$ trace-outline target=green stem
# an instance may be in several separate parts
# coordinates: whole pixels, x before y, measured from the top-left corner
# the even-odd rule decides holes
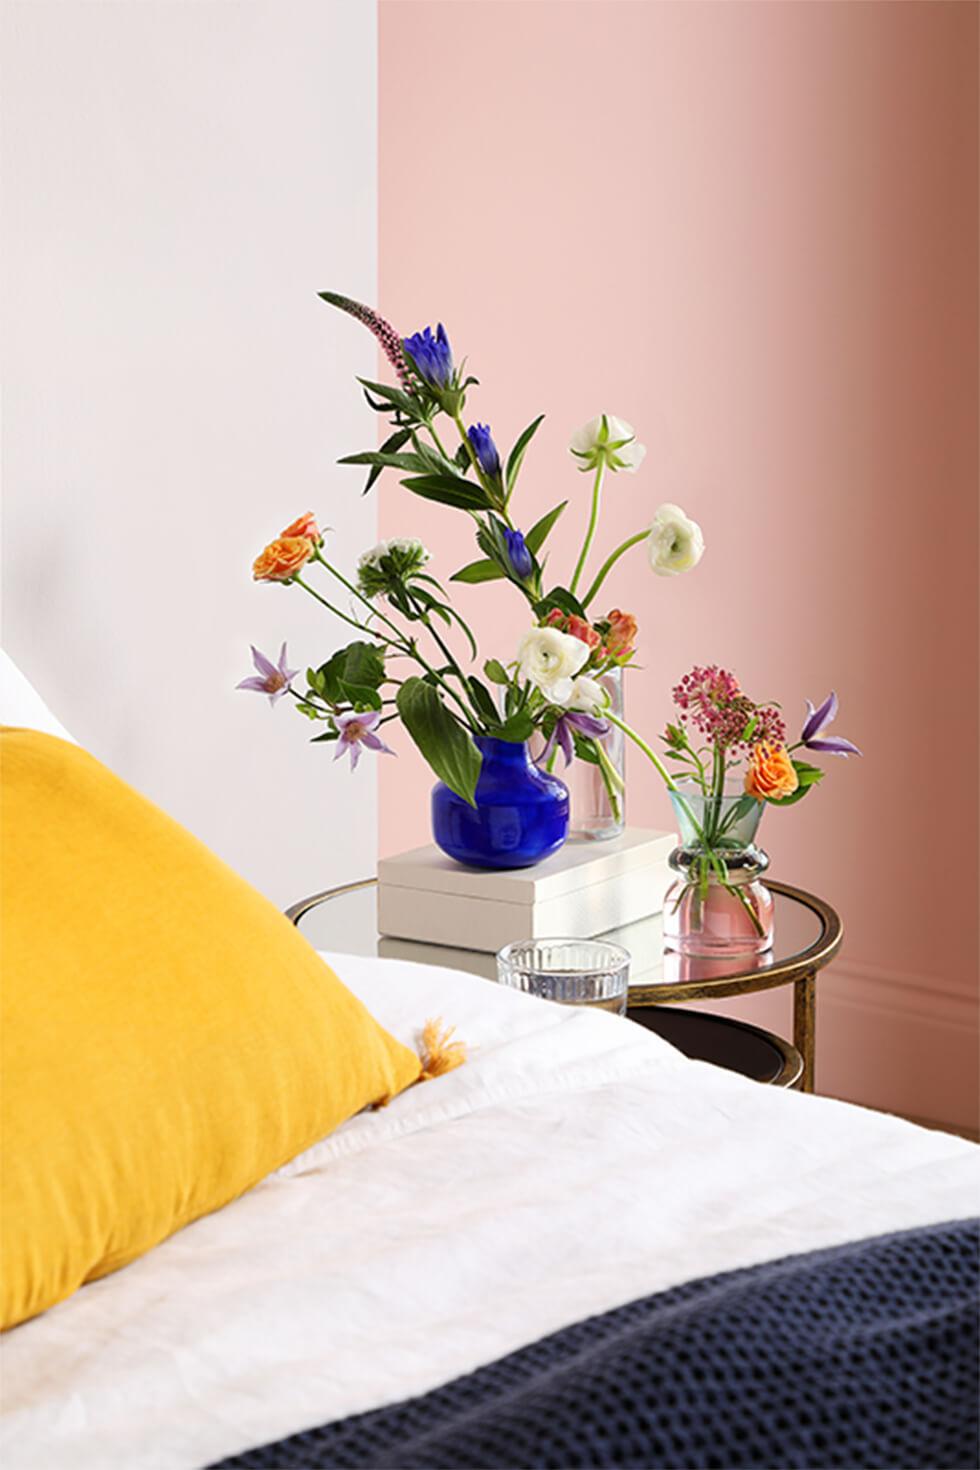
[[[420,620],[433,638],[465,691],[469,692],[468,680],[451,651],[438,632],[427,613],[420,614]],[[451,687],[442,680],[442,676],[435,674],[460,705],[467,711],[467,718],[472,728],[473,717],[482,732],[483,722],[471,703],[466,703],[452,691]]]
[[[298,576],[292,578],[329,610],[344,621],[390,646],[396,647],[420,664],[455,702],[463,712],[466,724],[472,733],[480,733],[479,728],[474,725],[470,710],[457,693],[429,663],[420,652],[414,640],[406,640],[401,630],[393,622],[315,550],[315,558],[342,583],[356,597],[365,604],[373,615],[379,617],[396,635],[395,640],[367,625],[358,622],[337,609]]]
[[[401,642],[397,642],[380,631],[358,621],[343,612],[327,600],[299,576],[295,575],[292,580],[306,591],[335,616],[362,632],[371,636],[390,646],[405,647]]]
[[[653,764],[669,789],[674,792],[678,791],[677,784],[669,771],[664,765],[656,753],[646,741],[622,719],[607,708],[603,712],[603,717],[619,728],[627,737],[631,739]]]
[[[426,423],[426,427],[437,449],[444,459],[451,463],[452,459],[447,453],[432,423]]]
[[[403,638],[402,630],[378,607],[330,563],[320,553],[319,548],[314,549],[314,559],[333,575],[349,592],[366,606],[372,614],[377,617],[391,629],[399,639]]]
[[[763,937],[765,930],[747,895],[742,890],[739,885],[726,883],[722,885],[734,896],[739,900],[750,918],[759,937]]]
[[[413,640],[409,648],[409,653],[429,674],[444,691],[459,707],[463,714],[464,722],[471,733],[479,735],[483,733],[482,725],[462,698],[438,671],[433,668],[419,651]]]
[[[599,512],[601,488],[605,469],[605,460],[603,456],[600,460],[597,468],[593,486],[590,517],[584,541],[572,579],[569,590],[574,594],[576,590],[584,568],[594,537],[597,525]]]
[[[292,696],[297,702],[312,707],[325,717],[331,716],[333,712],[330,706],[312,691],[302,694],[288,685],[286,692]]]
[[[610,805],[610,811],[614,821],[618,822],[620,818],[620,797],[625,788],[625,783],[599,740],[593,742],[600,771]]]
[[[630,537],[611,553],[604,563],[588,591],[581,600],[582,606],[586,608],[595,596],[612,568],[621,556],[633,546],[647,538],[649,531],[645,529]],[[572,591],[575,585],[573,581]]]
[[[693,830],[702,847],[708,850],[710,846],[706,840],[705,835],[686,798],[680,791],[676,782],[655,752],[646,741],[622,719],[607,708],[603,712],[603,717],[615,725],[636,744],[639,749],[647,756],[663,779],[669,790],[675,794],[682,805]]]

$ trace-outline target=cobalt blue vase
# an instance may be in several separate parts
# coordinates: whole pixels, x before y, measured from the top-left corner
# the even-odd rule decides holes
[[[569,793],[563,782],[535,767],[526,745],[490,738],[475,739],[484,760],[475,791],[475,809],[440,781],[432,791],[432,822],[434,841],[448,856],[465,865],[481,868],[507,869],[531,866],[559,849],[566,839],[569,822]]]

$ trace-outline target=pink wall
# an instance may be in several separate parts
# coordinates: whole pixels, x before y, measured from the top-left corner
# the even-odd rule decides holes
[[[610,485],[602,536],[608,546],[644,524],[659,500],[676,499],[703,523],[709,549],[695,574],[674,582],[652,578],[638,550],[610,586],[610,600],[640,617],[646,659],[627,690],[630,715],[651,734],[663,724],[671,682],[695,660],[732,665],[750,692],[782,699],[793,721],[834,686],[842,697],[840,729],[868,752],[864,761],[835,762],[823,789],[799,808],[768,814],[763,832],[775,875],[822,893],[841,908],[848,932],[842,960],[820,985],[819,1089],[836,1095],[959,1124],[975,1123],[977,1089],[976,790],[977,7],[957,4],[753,4],[380,0],[380,306],[405,332],[440,318],[481,382],[468,407],[507,444],[537,411],[548,415],[524,472],[519,514],[526,526],[558,499],[575,495],[552,553],[560,565],[582,533],[587,489],[564,449],[570,429],[603,409],[631,419],[650,452],[642,472]],[[393,482],[381,493],[383,534],[422,534],[445,576],[473,555],[467,518],[413,499]],[[426,840],[428,774],[402,741],[400,761],[382,763],[382,851]],[[462,598],[489,651],[507,657],[523,624],[522,604],[504,588],[473,588]],[[640,757],[630,762],[630,817],[635,824],[669,825],[666,796]],[[740,1014],[787,1025],[788,996],[781,993],[742,1004]]]

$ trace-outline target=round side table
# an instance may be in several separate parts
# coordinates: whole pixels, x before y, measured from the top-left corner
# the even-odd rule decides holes
[[[814,1074],[816,976],[841,948],[842,924],[835,910],[816,896],[774,881],[766,885],[775,896],[775,944],[769,955],[721,959],[684,957],[663,949],[661,916],[639,921],[602,936],[624,946],[632,956],[628,1015],[696,1059],[713,1062],[768,1083],[813,1092]],[[495,955],[382,936],[377,925],[375,877],[327,889],[293,905],[285,912],[316,948],[334,952],[405,959],[458,969],[496,980]],[[787,985],[794,986],[793,1044],[755,1026],[726,1017],[672,1009],[689,1001],[721,999]]]

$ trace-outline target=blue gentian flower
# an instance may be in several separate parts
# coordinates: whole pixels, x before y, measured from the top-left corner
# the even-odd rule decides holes
[[[534,568],[533,558],[525,543],[523,535],[519,530],[512,530],[504,528],[503,532],[507,545],[508,558],[514,574],[521,579],[526,579],[532,575]]]
[[[422,379],[431,387],[443,390],[451,387],[454,371],[452,352],[444,326],[440,322],[434,335],[429,326],[404,340],[403,347],[411,357]]]
[[[498,481],[501,474],[501,464],[499,454],[491,434],[489,426],[478,423],[469,427],[467,433],[481,470],[490,480]]]

